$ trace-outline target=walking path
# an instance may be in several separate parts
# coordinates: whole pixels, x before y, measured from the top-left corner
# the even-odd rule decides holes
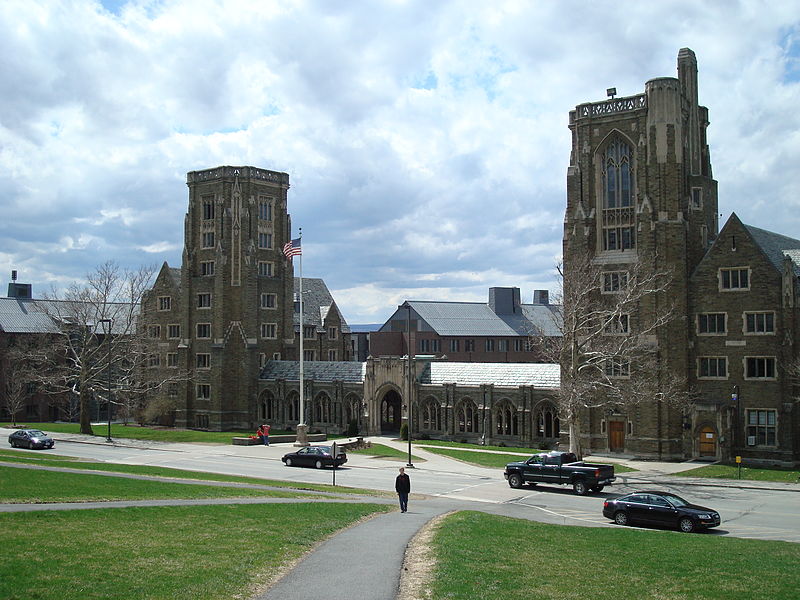
[[[534,517],[532,511],[509,503],[493,504],[455,500],[451,498],[420,497],[412,494],[407,513],[393,512],[379,515],[345,530],[321,544],[267,591],[251,600],[351,600],[355,598],[368,598],[372,600],[394,600],[397,595],[406,547],[417,532],[434,517],[450,511],[469,509],[530,519]],[[675,473],[697,467],[700,463],[666,463],[602,457],[591,457],[598,462],[621,462],[640,470],[617,475],[622,482],[663,486],[676,485],[694,485],[777,490],[799,492],[798,484],[676,477]],[[0,512],[102,508],[134,506],[160,506],[247,503],[328,502],[354,502],[395,503],[393,498],[332,494],[320,492],[313,498],[237,498],[70,503],[28,505],[22,504],[0,505]],[[454,461],[415,444],[412,454],[423,461],[417,468],[429,470],[449,470],[453,468]],[[177,483],[255,487],[286,490],[267,486],[173,479],[168,480]],[[56,438],[65,441],[106,444],[104,440],[83,436],[56,434]],[[407,443],[388,438],[372,437],[370,441],[402,450],[407,449]],[[161,444],[136,440],[119,440],[116,445],[153,448]],[[458,471],[483,475],[489,470],[459,461]],[[107,476],[163,480],[167,478],[105,472]],[[37,466],[41,468],[95,474],[100,473],[76,469]],[[244,457],[249,455],[246,447],[230,447]],[[29,468],[33,466],[0,462],[4,466]],[[508,451],[513,457],[525,455]]]

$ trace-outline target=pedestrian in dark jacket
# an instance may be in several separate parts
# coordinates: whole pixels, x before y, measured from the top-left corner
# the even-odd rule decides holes
[[[396,491],[399,497],[400,508],[403,513],[407,512],[408,496],[410,492],[410,478],[405,472],[404,467],[399,467],[399,474],[396,479],[395,486]]]

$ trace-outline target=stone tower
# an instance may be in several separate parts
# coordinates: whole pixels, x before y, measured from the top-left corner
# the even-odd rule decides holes
[[[179,403],[175,425],[222,430],[251,427],[257,400],[257,374],[267,359],[282,358],[286,346],[294,346],[293,315],[293,265],[282,254],[283,245],[290,239],[291,223],[287,208],[288,174],[251,167],[220,166],[216,168],[188,173],[189,205],[185,220],[185,242],[180,280],[182,344],[188,369],[193,372],[193,380],[185,386],[186,403]]]
[[[686,47],[678,53],[678,78],[665,77],[648,80],[643,94],[617,98],[595,102],[580,104],[569,116],[572,146],[567,178],[567,203],[563,243],[564,271],[568,271],[583,256],[591,257],[592,264],[610,277],[629,271],[636,262],[652,272],[670,272],[673,283],[671,293],[644,297],[638,308],[639,318],[645,320],[670,307],[676,318],[660,329],[654,338],[660,366],[657,378],[668,372],[683,378],[687,375],[688,332],[686,327],[688,278],[717,234],[717,185],[712,176],[706,133],[709,111],[698,103],[697,64],[694,53]],[[656,401],[612,414],[586,414],[588,438],[583,446],[599,451],[616,451],[667,458],[681,456],[681,414]],[[610,439],[610,429],[621,432],[621,438]]]

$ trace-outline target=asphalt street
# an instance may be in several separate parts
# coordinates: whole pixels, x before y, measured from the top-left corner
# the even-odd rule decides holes
[[[618,483],[600,494],[581,497],[573,495],[570,488],[540,485],[535,488],[510,489],[499,470],[478,467],[436,455],[415,445],[413,452],[419,459],[411,470],[412,496],[408,513],[391,512],[340,533],[321,545],[259,599],[317,599],[322,588],[328,600],[357,597],[395,599],[406,545],[418,530],[434,516],[451,510],[470,509],[550,523],[595,527],[617,527],[601,515],[602,500],[635,489],[668,489],[697,503],[715,508],[722,516],[722,527],[703,534],[800,542],[800,485],[676,478],[675,473],[698,465],[625,461],[640,471],[618,475]],[[256,446],[229,446],[194,444],[173,444],[120,440],[110,444],[99,438],[55,433],[55,453],[102,461],[155,466],[310,483],[332,483],[333,471],[285,467],[279,457],[293,449],[290,445]],[[407,461],[385,460],[350,453],[347,465],[336,472],[337,485],[392,491],[397,469]],[[375,442],[400,448],[408,446],[386,438],[370,438]],[[0,440],[5,440],[9,431],[0,429]]]

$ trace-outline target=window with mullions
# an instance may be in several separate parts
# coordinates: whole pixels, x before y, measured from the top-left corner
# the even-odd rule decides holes
[[[700,357],[698,360],[698,378],[727,378],[727,357]]]
[[[606,360],[603,366],[605,375],[610,378],[628,378],[630,375],[630,364],[627,359],[617,358]]]
[[[628,207],[632,205],[631,182],[631,147],[617,138],[608,145],[603,156],[603,174],[604,208],[615,208]]]
[[[720,269],[719,273],[720,281],[720,288],[723,290],[748,290],[750,286],[749,283],[749,268],[730,268]]]
[[[621,291],[628,286],[628,273],[625,271],[617,271],[615,272],[603,272],[603,286],[602,293],[616,293]]]
[[[726,334],[726,313],[706,313],[697,315],[697,333],[703,335]]]
[[[775,312],[745,313],[745,333],[752,334],[771,334],[775,332],[774,325],[774,320]]]
[[[745,357],[745,379],[773,379],[776,377],[775,362],[775,357]]]
[[[773,446],[777,446],[777,438],[776,434],[777,426],[777,411],[773,410],[747,410],[747,427],[748,445]]]
[[[631,147],[620,139],[614,139],[607,146],[602,156],[601,168],[602,184],[602,237],[603,249],[608,251],[632,249],[636,246],[635,233],[635,218],[633,208],[632,167],[632,154]]]

